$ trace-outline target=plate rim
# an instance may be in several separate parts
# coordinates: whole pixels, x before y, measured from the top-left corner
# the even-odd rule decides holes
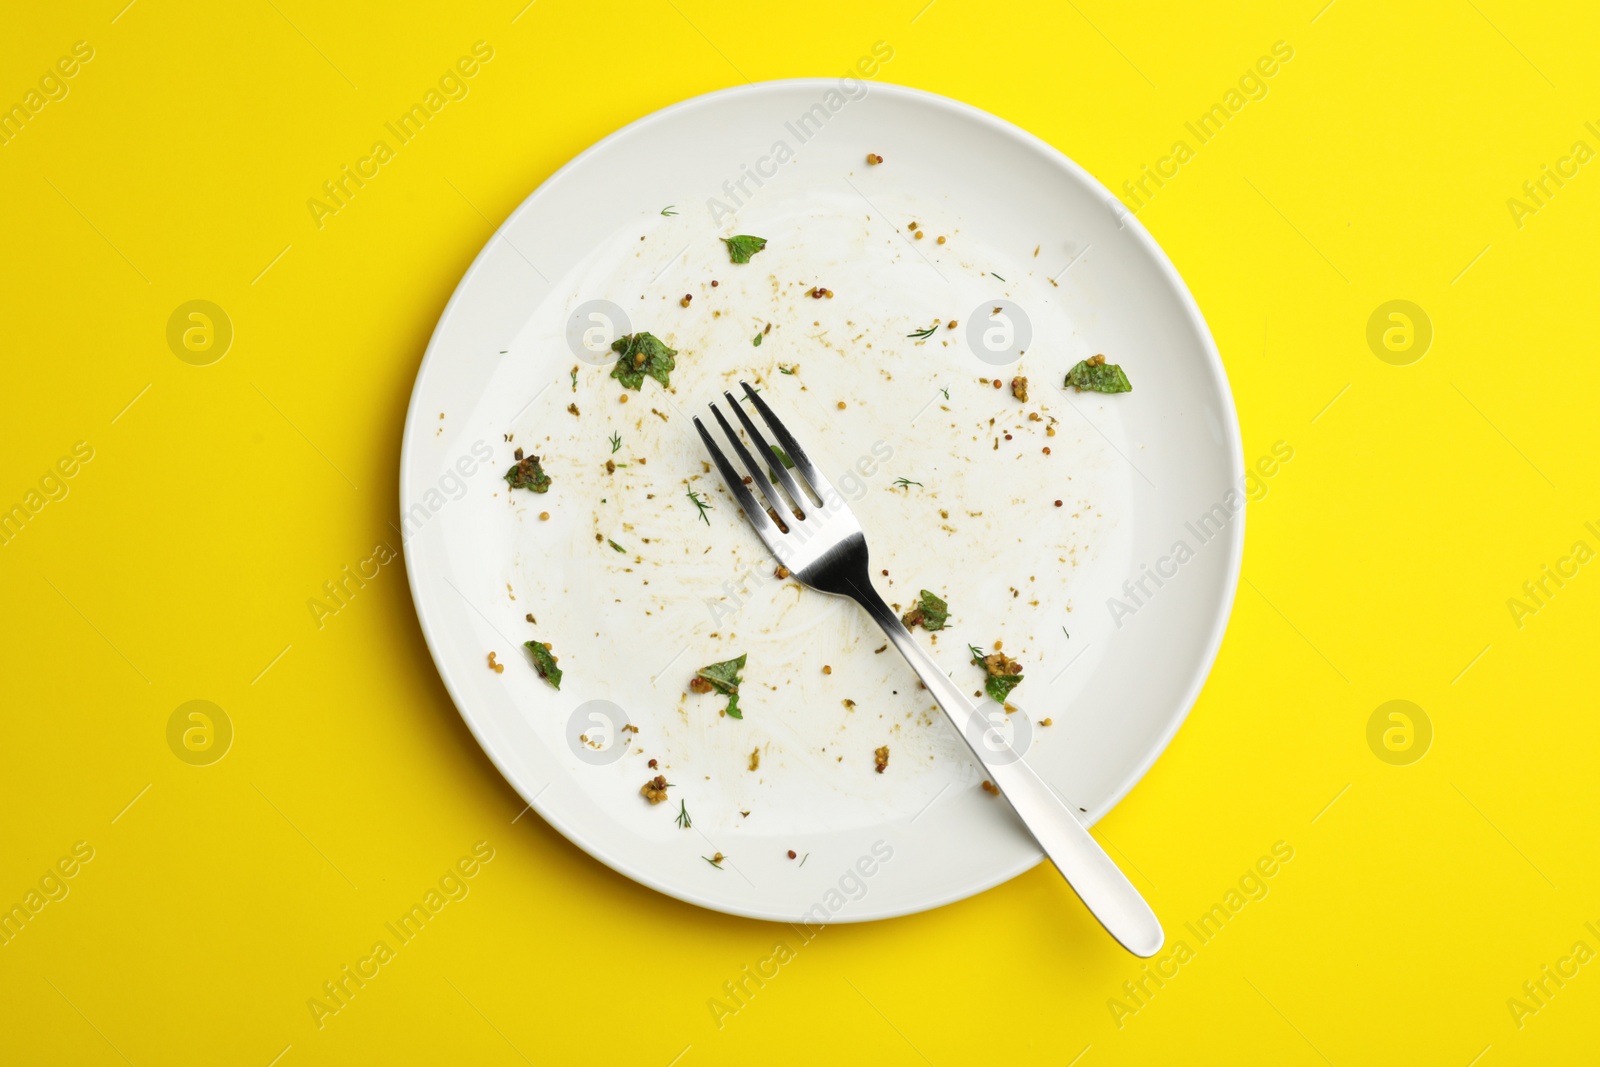
[[[1240,426],[1231,384],[1211,330],[1190,289],[1163,248],[1129,209],[1101,182],[1060,149],[1022,127],[978,107],[935,92],[895,82],[876,80],[866,83],[869,95],[880,92],[949,111],[1039,150],[1093,192],[1098,192],[1173,287],[1200,340],[1209,367],[1220,384],[1223,441],[1230,467],[1230,486],[1246,477]],[[434,327],[417,369],[406,411],[399,456],[399,513],[402,520],[412,503],[406,487],[419,443],[424,382],[469,285],[484,266],[497,241],[558,179],[610,143],[679,112],[727,98],[777,93],[804,87],[835,87],[836,78],[799,77],[752,82],[686,98],[630,121],[589,145],[543,179],[495,228],[455,286]],[[441,653],[442,635],[436,636],[423,603],[416,558],[400,545],[415,614],[434,666],[455,708],[479,747],[507,783],[541,819],[584,853],[620,874],[663,895],[712,911],[765,921],[792,922],[794,918],[770,908],[748,907],[707,898],[662,879],[576,834],[558,814],[525,793],[465,707],[464,691]],[[1241,575],[1248,497],[1229,526],[1229,542],[1221,592],[1204,649],[1169,726],[1162,731],[1143,759],[1118,779],[1100,816],[1108,815],[1149,772],[1187,720],[1213,670],[1231,615]],[[931,911],[982,893],[1031,870],[1046,858],[1036,846],[1030,854],[990,875],[965,882],[922,903],[845,912],[828,918],[830,923],[868,922]],[[1082,820],[1091,828],[1099,819],[1092,816]]]

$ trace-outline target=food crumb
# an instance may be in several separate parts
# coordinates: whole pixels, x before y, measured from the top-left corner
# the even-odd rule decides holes
[[[550,513],[546,511],[540,513],[539,517],[541,521],[548,521],[550,517]]]
[[[825,675],[831,675],[832,671],[831,665],[824,665],[822,668],[822,673]]]
[[[1053,718],[1047,717],[1040,721],[1040,726],[1045,726],[1047,727],[1053,725]]]
[[[838,401],[837,404],[837,410],[845,410],[847,406],[844,401]]]
[[[797,854],[795,850],[791,849],[787,851],[787,857],[792,860],[796,858]]]
[[[647,765],[649,769],[657,769],[658,765],[658,760],[654,758],[649,760]]]
[[[680,299],[680,306],[687,308],[689,307],[692,300],[692,294],[687,293]]]
[[[991,780],[984,780],[981,784],[983,790],[992,795],[999,795],[999,789]]]
[[[1002,382],[999,378],[995,378],[992,383],[994,388],[998,390],[1002,388]]]
[[[579,416],[580,412],[579,409],[575,403],[570,403],[567,408],[567,411],[574,416]]]
[[[874,752],[874,760],[876,773],[882,774],[888,765],[889,757],[889,747],[887,745],[876,748]]]
[[[760,760],[760,750],[757,748],[751,752],[749,759],[749,771],[755,771],[759,768]]]
[[[691,691],[702,694],[711,692],[714,687],[710,682],[703,678],[696,676],[689,681],[688,687]]]
[[[784,579],[790,576],[791,572],[785,567],[779,564],[774,573],[776,578],[780,579]]]
[[[504,665],[496,661],[496,652],[490,651],[487,656],[487,660],[489,668],[498,674],[504,673]]]
[[[866,154],[866,161],[868,165],[878,165],[883,163],[883,156],[873,153]],[[790,858],[794,858],[794,853],[790,851]]]
[[[1017,399],[1025,403],[1028,399],[1028,379],[1024,376],[1017,376],[1012,379],[1010,384],[1012,395]]]
[[[946,243],[946,237],[943,235],[939,235],[936,240],[936,243],[942,245]]]
[[[1059,508],[1063,506],[1063,501],[1059,499],[1054,501],[1054,506]]]
[[[651,805],[659,804],[667,799],[667,789],[669,785],[663,775],[659,775],[647,781],[641,788],[640,794],[646,798]]]
[[[628,396],[626,393],[622,393],[619,399],[619,403],[626,404],[628,401]]]
[[[956,328],[958,324],[957,320],[953,319],[947,323],[947,328],[952,330]],[[941,238],[941,244],[944,239]]]

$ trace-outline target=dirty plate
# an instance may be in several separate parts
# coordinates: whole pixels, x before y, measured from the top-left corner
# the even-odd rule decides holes
[[[972,895],[1032,867],[1042,855],[1003,802],[984,792],[977,762],[859,609],[783,580],[706,463],[690,418],[741,378],[756,382],[848,499],[869,535],[879,591],[906,610],[926,588],[949,602],[946,628],[918,634],[955,678],[983,685],[968,648],[1002,647],[1024,665],[1024,680],[995,726],[1089,822],[1102,816],[1156,760],[1196,697],[1216,653],[1236,585],[1249,491],[1225,372],[1194,301],[1160,249],[1109,193],[1053,147],[979,110],[916,90],[853,81],[805,80],[758,84],[689,100],[626,127],[580,155],[530,195],[485,247],[444,312],[417,377],[402,448],[401,503],[407,565],[421,625],[446,687],[487,755],[539,815],[596,858],[638,882],[706,908],[773,920],[858,921],[915,912]],[[677,351],[669,388],[649,377],[636,392],[612,377],[613,339],[646,330]],[[1133,392],[1108,395],[1062,388],[1071,366],[1100,352],[1127,372]],[[723,696],[688,691],[697,668],[746,655],[736,719]],[[517,447],[539,457],[552,482],[542,495],[504,481]],[[562,674],[559,690],[540,677],[524,644],[548,641]],[[723,237],[766,238],[748,263],[733,263]],[[649,804],[640,788],[659,772],[669,782],[665,803]]]

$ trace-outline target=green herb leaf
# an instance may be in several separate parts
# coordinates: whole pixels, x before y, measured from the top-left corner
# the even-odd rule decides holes
[[[1023,681],[1020,664],[998,652],[986,656],[981,650],[974,646],[969,645],[969,651],[975,664],[983,668],[986,672],[985,691],[991,699],[1003,704],[1012,690]]]
[[[714,867],[720,870],[723,869],[721,866],[720,860],[709,857],[702,856],[701,858]]]
[[[752,345],[758,348],[762,343],[764,335],[764,332],[759,332],[753,336]]]
[[[610,347],[621,355],[613,366],[610,376],[618,380],[627,388],[640,390],[645,376],[653,377],[664,386],[670,386],[670,373],[675,367],[676,350],[670,348],[647,331],[621,336]]]
[[[925,339],[935,333],[939,327],[937,323],[924,329],[915,331],[906,335],[908,338]]]
[[[660,215],[669,217],[679,214],[674,210],[672,210],[675,205],[669,205],[660,210]]]
[[[508,469],[504,477],[508,485],[513,489],[523,488],[541,494],[548,491],[552,478],[542,469],[539,456],[529,455],[519,460]]]
[[[781,374],[788,375],[793,375],[796,370],[792,367],[786,367],[779,364],[778,369]]]
[[[1080,391],[1094,391],[1102,393],[1118,393],[1131,391],[1131,384],[1120,366],[1103,362],[1103,357],[1094,357],[1102,362],[1096,363],[1086,360],[1078,362],[1068,373],[1064,384]]]
[[[793,469],[795,465],[791,457],[779,445],[768,445],[772,453],[781,463],[785,469]],[[777,485],[780,480],[776,472],[769,466],[768,475],[769,481]]]
[[[948,616],[948,606],[946,602],[926,589],[920,591],[919,602],[901,619],[909,629],[921,624],[927,631],[939,631],[945,626]]]
[[[613,540],[608,539],[607,542],[616,552],[625,554],[626,550],[616,542]]]
[[[615,432],[610,436],[611,453],[615,454],[621,447],[621,440],[620,433]]]
[[[531,654],[536,671],[543,678],[554,688],[559,690],[563,672],[557,667],[555,659],[549,650],[542,643],[535,641],[527,641],[524,647],[528,649]]]
[[[708,501],[704,500],[695,490],[688,490],[687,495],[693,504],[694,503],[698,510],[698,516],[708,527],[710,523],[706,515],[707,510],[711,508]]]
[[[996,702],[1004,704],[1008,698],[1009,694],[1023,679],[1021,675],[999,675],[990,677],[986,680],[985,687],[986,693]]]
[[[742,712],[738,707],[739,686],[742,682],[741,672],[746,665],[747,654],[742,654],[735,659],[713,664],[700,668],[696,673],[696,678],[709,685],[710,689],[730,697],[725,713],[731,718],[742,719]]]
[[[731,262],[738,264],[748,263],[753,255],[763,250],[767,243],[765,238],[746,235],[737,235],[733,237],[722,239],[726,245],[729,253]]]
[[[680,811],[675,820],[677,825],[681,828],[688,829],[692,827],[692,821],[686,809],[684,802],[680,799]]]
[[[920,487],[924,487],[922,483],[901,477],[894,480],[894,487],[907,488],[914,485]]]

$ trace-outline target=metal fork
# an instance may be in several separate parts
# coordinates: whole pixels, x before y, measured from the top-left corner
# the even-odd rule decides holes
[[[1150,907],[1071,810],[994,728],[989,714],[1002,706],[986,699],[984,708],[975,707],[915,639],[874,588],[869,577],[866,536],[847,504],[810,460],[806,452],[750,385],[739,384],[807,485],[800,484],[732,393],[723,394],[756,449],[754,456],[714,403],[711,410],[748,474],[748,479],[731,464],[698,417],[692,420],[729,489],[777,561],[808,587],[855,600],[880,626],[921,679],[1030,832],[1103,927],[1129,951],[1141,957],[1151,957],[1163,946],[1164,931]],[[770,469],[788,496],[786,501],[766,474]],[[745,484],[749,480],[765,500],[764,507]]]

